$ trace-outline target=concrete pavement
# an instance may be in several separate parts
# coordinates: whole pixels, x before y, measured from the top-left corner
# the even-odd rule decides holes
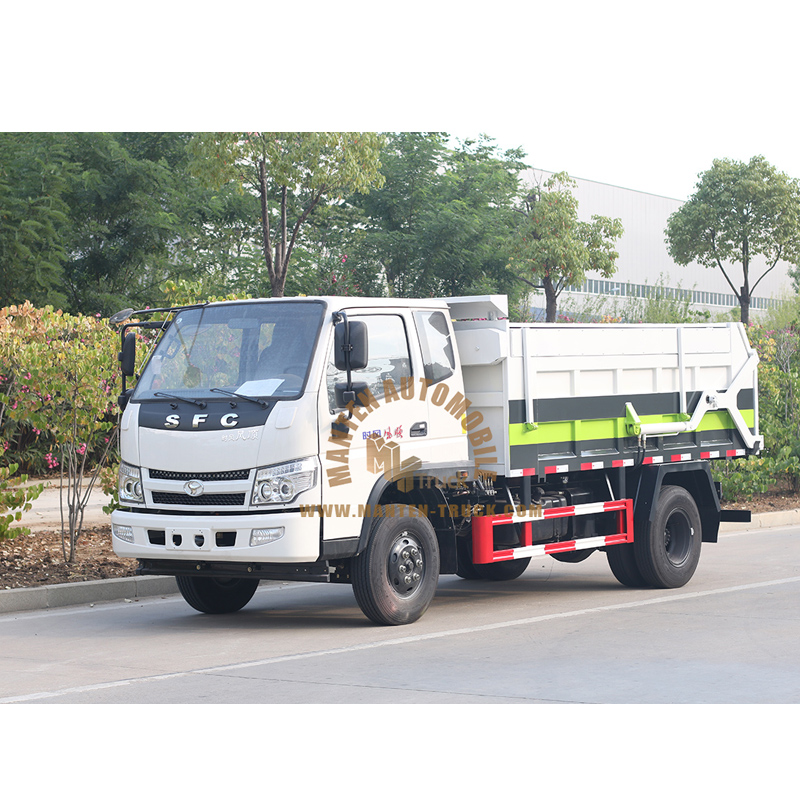
[[[131,601],[147,596],[172,594],[178,592],[174,578],[166,576],[148,576],[52,585],[32,588],[0,590],[0,613],[35,610],[124,599]],[[56,481],[44,490],[29,512],[24,515],[20,524],[35,530],[58,529],[61,523],[59,489]],[[767,528],[800,525],[800,509],[753,514],[752,522],[748,525],[737,523],[723,523],[720,528],[722,533],[755,528]],[[84,526],[110,524],[110,518],[101,509],[109,500],[98,488],[92,492],[85,511]]]

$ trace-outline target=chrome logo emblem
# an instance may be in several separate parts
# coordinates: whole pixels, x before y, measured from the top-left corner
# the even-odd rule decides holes
[[[196,497],[202,495],[204,491],[204,484],[198,480],[192,480],[184,483],[183,489],[186,494],[192,497]]]

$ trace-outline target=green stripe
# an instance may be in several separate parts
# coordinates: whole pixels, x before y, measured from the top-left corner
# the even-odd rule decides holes
[[[537,428],[529,430],[525,423],[509,424],[509,440],[511,446],[589,440],[627,438],[626,419],[622,417],[613,419],[595,420],[576,420],[565,422],[546,422],[539,424]],[[706,413],[696,431],[735,429],[736,427],[729,413],[724,410]],[[682,421],[681,415],[677,414],[641,416],[641,423],[669,423]],[[754,409],[741,409],[742,416],[748,427],[754,428]]]

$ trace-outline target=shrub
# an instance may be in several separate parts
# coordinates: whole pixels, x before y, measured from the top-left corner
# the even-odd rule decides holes
[[[47,466],[59,472],[62,506],[67,511],[67,519],[62,518],[62,546],[65,560],[71,563],[82,528],[84,510],[99,471],[115,442],[116,407],[109,375],[115,360],[117,342],[115,336],[98,317],[74,316],[47,307],[38,309],[27,303],[0,309],[0,354],[6,375],[0,400],[5,406],[5,415],[22,431],[25,427],[49,433],[53,446],[45,457]]]
[[[18,471],[18,464],[13,464],[8,467],[0,467],[0,540],[13,538],[20,534],[30,534],[30,529],[23,527],[11,528],[12,524],[21,520],[22,514],[31,509],[31,501],[35,499],[40,495],[43,488],[42,484],[25,487],[21,485],[28,479],[28,475],[21,475],[15,478],[10,477]]]

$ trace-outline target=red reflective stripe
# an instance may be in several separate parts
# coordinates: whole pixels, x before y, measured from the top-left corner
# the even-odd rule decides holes
[[[532,522],[526,522],[522,524],[522,530],[521,545],[527,547],[532,545]]]
[[[541,518],[553,518],[609,512],[618,512],[617,521],[617,533],[609,536],[550,543],[543,545],[532,545],[532,522],[521,519],[517,521],[522,523],[522,540],[521,547],[494,551],[493,530],[494,525],[512,523],[515,516],[508,514],[486,517],[472,517],[473,563],[480,564],[524,558],[534,555],[572,551],[633,542],[633,500],[627,499],[585,504],[555,509],[544,509]]]
[[[548,544],[544,546],[544,552],[548,554],[556,552],[565,552],[574,551],[576,548],[576,541],[571,541],[569,542]]]

